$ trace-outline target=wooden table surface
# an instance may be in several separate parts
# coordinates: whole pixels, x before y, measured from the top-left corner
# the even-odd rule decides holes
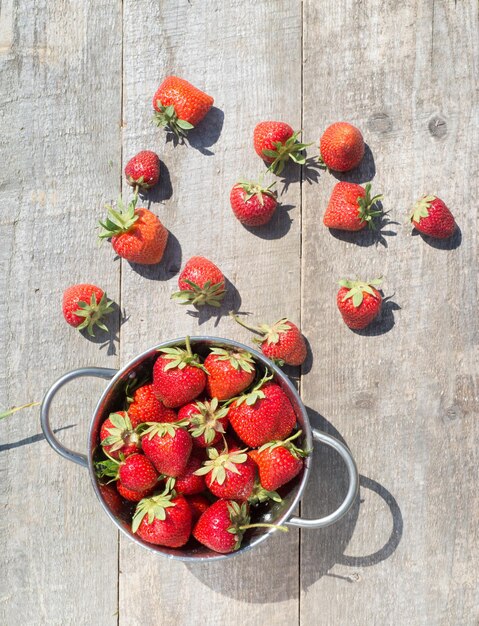
[[[344,520],[327,530],[292,530],[231,561],[192,566],[151,555],[119,534],[97,502],[86,471],[56,455],[41,436],[37,408],[18,413],[0,424],[1,507],[1,624],[169,625],[446,626],[477,625],[479,618],[478,423],[479,390],[477,292],[478,9],[476,0],[338,0],[118,1],[4,0],[0,14],[1,122],[1,382],[3,408],[40,398],[55,379],[73,368],[91,365],[118,368],[150,345],[185,334],[210,334],[248,341],[252,338],[225,315],[233,307],[252,314],[251,319],[269,322],[286,315],[302,326],[313,354],[301,373],[294,371],[313,424],[347,442],[360,470],[360,499]],[[278,184],[282,206],[269,228],[249,232],[233,218],[227,195],[238,176],[256,177],[262,166],[252,147],[252,128],[262,119],[280,119],[303,131],[313,158],[321,132],[332,121],[347,120],[361,128],[369,148],[360,169],[340,178],[373,184],[387,213],[377,234],[334,236],[322,224],[322,214],[336,177],[316,170],[312,159],[303,170],[290,168]],[[166,257],[159,267],[142,269],[116,259],[109,244],[98,246],[95,229],[106,202],[127,191],[121,171],[127,160],[140,149],[155,149],[162,161],[162,180],[149,205],[171,232]],[[174,147],[151,122],[151,98],[163,77],[173,72],[213,94],[216,106],[186,144]],[[193,315],[170,300],[180,267],[195,253],[217,261],[230,282],[230,294],[221,310]],[[63,290],[71,283],[90,281],[102,286],[119,306],[111,333],[90,341],[63,323],[60,304]],[[386,302],[381,320],[367,332],[353,333],[342,323],[334,301],[339,277],[368,278],[383,274]],[[85,379],[62,390],[54,404],[54,425],[64,444],[84,452],[89,419],[104,383]],[[345,470],[335,454],[320,446],[300,513],[311,517],[330,512],[345,494]],[[406,214],[415,200],[426,192],[438,194],[452,208],[460,228],[452,242],[433,243],[411,233]]]

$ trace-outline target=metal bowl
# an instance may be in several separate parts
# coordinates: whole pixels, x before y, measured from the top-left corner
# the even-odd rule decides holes
[[[125,387],[132,378],[151,375],[152,367],[158,355],[158,350],[163,348],[185,346],[185,338],[179,338],[156,345],[133,359],[120,370],[92,367],[77,369],[66,374],[54,383],[45,395],[41,408],[41,424],[45,437],[54,450],[67,459],[88,468],[94,490],[104,510],[120,531],[133,541],[152,552],[174,559],[186,561],[208,561],[231,558],[260,544],[276,531],[275,529],[251,529],[245,535],[240,549],[230,554],[219,554],[192,541],[178,550],[146,543],[130,531],[130,516],[123,506],[117,507],[97,479],[94,469],[94,460],[98,450],[99,432],[102,423],[110,413],[116,411],[124,398]],[[227,347],[246,350],[251,353],[256,362],[274,372],[274,382],[280,385],[292,403],[302,434],[302,446],[313,451],[313,441],[321,442],[335,449],[345,462],[349,478],[349,487],[343,502],[333,513],[318,519],[303,519],[292,515],[300,500],[308,481],[314,459],[314,451],[305,459],[304,468],[298,477],[286,485],[281,493],[283,501],[260,506],[255,517],[256,521],[264,521],[272,524],[311,528],[322,528],[337,521],[349,510],[357,495],[359,481],[355,462],[348,448],[336,439],[311,427],[306,410],[294,386],[285,374],[272,362],[259,352],[233,340],[206,336],[190,337],[193,351],[205,357],[210,347]],[[74,379],[86,376],[99,377],[110,381],[98,402],[91,420],[88,437],[87,456],[65,448],[56,438],[48,421],[51,403],[57,391],[64,385]]]

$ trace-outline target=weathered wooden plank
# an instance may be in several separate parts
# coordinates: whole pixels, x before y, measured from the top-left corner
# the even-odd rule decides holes
[[[65,371],[89,364],[116,366],[118,359],[105,344],[90,342],[64,323],[61,312],[62,291],[74,281],[92,281],[104,287],[112,298],[119,300],[119,266],[113,264],[108,246],[99,250],[94,229],[102,202],[116,193],[121,162],[120,120],[121,86],[121,8],[119,2],[69,3],[58,0],[49,2],[2,2],[0,18],[0,63],[2,100],[0,104],[2,169],[0,233],[2,316],[0,334],[3,357],[0,378],[2,406],[18,405],[29,400],[40,400],[50,384]],[[116,624],[117,590],[117,534],[97,504],[86,471],[59,458],[42,439],[37,408],[2,421],[0,451],[2,516],[1,520],[2,566],[0,617],[1,624]],[[102,385],[91,380],[65,389],[54,405],[53,425],[64,430],[57,435],[72,448],[85,451],[87,424]]]
[[[325,173],[318,186],[303,186],[303,329],[312,343],[314,359],[312,370],[302,381],[304,401],[333,424],[350,445],[362,475],[361,504],[337,527],[326,531],[302,533],[301,582],[301,623],[308,624],[320,624],[476,625],[479,605],[475,577],[479,562],[477,527],[479,502],[473,477],[477,462],[478,413],[477,230],[477,73],[478,19],[476,2],[308,2],[304,3],[304,123],[306,137],[316,139],[329,122],[346,119],[361,127],[374,157],[375,173],[370,159],[359,172],[364,181],[373,176],[374,191],[384,193],[384,207],[398,224],[386,226],[383,242],[373,246],[368,234],[335,238],[319,222],[335,180]],[[402,308],[396,311],[386,305],[381,323],[367,334],[354,334],[343,325],[335,306],[336,280],[345,275],[365,277],[384,274],[384,292]],[[438,193],[454,211],[462,233],[450,246],[432,244],[412,235],[405,222],[408,208],[425,192]],[[304,501],[303,512],[312,515],[337,501],[344,486],[340,466],[328,456]]]
[[[135,314],[122,329],[122,361],[162,339],[189,334],[210,334],[251,340],[227,318],[202,316],[197,320],[168,298],[175,289],[179,267],[194,254],[202,254],[218,263],[241,296],[241,310],[254,312],[258,319],[273,320],[285,314],[299,319],[300,285],[299,184],[291,184],[282,201],[294,209],[280,211],[274,224],[259,237],[243,228],[234,218],[229,207],[229,190],[239,176],[254,177],[263,168],[252,148],[253,126],[263,119],[284,119],[298,128],[301,123],[300,51],[301,31],[301,4],[288,2],[216,2],[208,4],[184,1],[174,4],[150,2],[124,4],[125,62],[124,161],[140,149],[156,149],[168,169],[172,195],[160,189],[152,205],[178,242],[170,247],[160,269],[135,273],[127,263],[122,267],[123,303],[134,302]],[[120,561],[120,623],[130,625],[148,622],[153,614],[158,624],[238,623],[250,625],[295,623],[298,618],[298,539],[295,530],[231,562],[191,566],[154,557],[122,538]],[[165,145],[165,134],[151,125],[151,99],[160,81],[170,72],[190,80],[215,97],[215,108],[191,138],[192,147]],[[221,315],[240,304],[237,296],[224,304]]]

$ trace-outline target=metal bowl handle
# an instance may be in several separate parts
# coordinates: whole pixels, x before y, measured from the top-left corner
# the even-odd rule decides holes
[[[45,395],[41,407],[40,414],[41,426],[46,439],[52,448],[63,457],[84,467],[89,466],[86,454],[77,453],[67,448],[61,444],[55,436],[50,424],[50,419],[49,415],[51,402],[59,389],[67,383],[77,378],[89,376],[96,377],[108,380],[114,377],[118,370],[106,368],[89,367],[82,368],[69,372],[56,381],[50,388]]]
[[[293,517],[285,523],[288,525],[305,528],[322,528],[333,524],[345,515],[352,505],[356,498],[359,486],[359,478],[356,464],[350,452],[347,447],[335,438],[312,428],[313,437],[315,441],[322,442],[336,450],[345,462],[348,473],[349,481],[349,486],[348,491],[341,505],[332,513],[324,517],[317,519],[305,519]]]

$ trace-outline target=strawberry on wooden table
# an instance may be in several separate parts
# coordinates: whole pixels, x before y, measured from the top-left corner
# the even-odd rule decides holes
[[[115,459],[119,459],[120,455],[126,457],[137,452],[140,448],[140,437],[133,427],[128,415],[126,411],[120,411],[109,415],[109,416],[103,423],[100,430],[100,442],[103,449],[106,454]]]
[[[188,131],[194,128],[207,114],[214,102],[213,98],[183,79],[175,76],[168,76],[158,88],[153,98],[153,106],[155,110],[154,121],[160,127],[165,127],[171,131],[178,137],[186,135]]]
[[[198,397],[205,389],[207,376],[204,367],[201,363],[198,356],[192,352],[189,337],[185,338],[186,349],[178,348],[163,348],[153,367],[153,389],[155,394],[167,408],[176,408],[188,403]]]
[[[362,134],[356,127],[346,122],[336,122],[328,127],[320,138],[320,153],[321,159],[329,169],[341,172],[349,171],[359,165],[364,155],[365,150],[365,146]]]
[[[334,187],[327,207],[323,219],[323,223],[329,228],[348,231],[358,231],[363,229],[367,226],[374,228],[374,218],[383,212],[376,207],[376,204],[383,196],[377,195],[372,198],[370,193],[371,187],[370,183],[366,184],[365,188],[358,184],[346,182],[339,182]]]
[[[128,184],[136,189],[140,188],[146,190],[154,186],[158,183],[160,174],[160,161],[157,154],[149,150],[145,150],[140,152],[130,159],[125,167],[125,175]]]
[[[136,208],[137,194],[125,208],[121,197],[118,201],[118,210],[108,207],[108,214],[105,222],[100,222],[102,230],[99,235],[100,239],[111,239],[112,247],[119,256],[133,263],[149,265],[159,263],[163,257],[168,237],[168,231],[163,225],[157,216],[145,208]]]
[[[264,489],[270,491],[274,491],[294,478],[299,474],[303,467],[303,459],[308,453],[294,445],[293,440],[302,434],[300,430],[287,440],[279,441],[272,441],[265,444],[259,448],[256,460],[259,470],[259,474],[260,482]]]
[[[178,417],[174,410],[167,408],[157,397],[154,392],[154,387],[152,383],[138,388],[133,395],[133,399],[128,408],[128,414],[132,425],[135,429],[140,423],[151,422],[173,422],[178,421]]]
[[[180,291],[173,293],[171,297],[183,304],[192,304],[196,306],[201,306],[208,305],[216,307],[220,307],[225,294],[225,277],[219,268],[210,260],[200,256],[194,256],[187,262],[178,279],[178,286]]]
[[[113,311],[112,302],[108,300],[103,290],[95,285],[82,283],[73,285],[69,287],[64,291],[62,303],[62,309],[63,315],[68,324],[80,330],[85,328],[90,336],[94,336],[94,327],[97,326],[103,330],[108,331],[108,327],[101,320]]]
[[[254,148],[256,152],[265,162],[269,164],[269,169],[277,175],[281,174],[287,161],[290,159],[296,163],[301,165],[306,162],[306,158],[303,153],[304,149],[310,145],[301,143],[297,139],[301,131],[294,132],[291,126],[283,122],[271,121],[263,121],[256,126],[254,130]]]
[[[456,222],[451,212],[444,202],[434,195],[426,195],[416,203],[410,215],[410,219],[414,227],[420,232],[431,237],[441,239],[446,239],[453,235],[456,228]]]
[[[193,535],[197,541],[216,552],[226,554],[238,550],[241,546],[244,533],[250,528],[273,528],[278,530],[287,531],[287,527],[262,523],[250,524],[249,507],[247,503],[239,503],[231,500],[219,499],[210,506],[200,517],[193,529]]]
[[[228,400],[244,391],[253,381],[255,377],[256,371],[253,358],[250,353],[240,349],[213,347],[203,363],[208,372],[206,390],[210,397],[214,397],[221,401]]]
[[[172,492],[166,491],[159,495],[143,499],[138,504],[132,522],[132,531],[145,541],[154,544],[176,548],[181,547],[187,543],[191,532],[192,515],[190,506],[182,495],[176,495]]]
[[[228,422],[227,414],[229,409],[225,406],[219,406],[218,398],[212,398],[211,401],[206,400],[189,403],[181,408],[178,413],[179,420],[188,420],[189,426],[189,430],[193,438],[193,444],[198,447],[203,448],[213,445],[219,441],[224,433]]]
[[[231,317],[239,324],[257,334],[262,336],[253,340],[260,345],[261,350],[267,357],[281,365],[286,364],[294,366],[299,366],[305,361],[307,354],[307,349],[305,339],[296,325],[285,317],[271,325],[262,324],[255,327],[248,325],[232,312],[230,312]]]
[[[190,435],[184,428],[187,424],[186,420],[174,423],[147,423],[142,426],[142,448],[144,453],[151,461],[159,473],[172,477],[176,477],[184,473],[186,469],[192,448],[192,440]]]
[[[225,451],[221,454],[214,448],[209,448],[208,451],[209,458],[202,467],[195,471],[197,475],[206,477],[206,485],[216,497],[243,501],[248,499],[252,492],[256,473],[256,465],[246,453],[246,449],[242,450],[236,450],[231,452]]]
[[[364,329],[378,316],[381,310],[382,302],[382,297],[380,293],[376,288],[381,282],[381,278],[369,281],[352,281],[344,279],[338,282],[341,287],[337,294],[337,305],[345,323],[350,328],[356,330]]]
[[[245,181],[239,181],[232,189],[230,193],[230,203],[235,217],[243,224],[247,226],[261,226],[267,224],[271,219],[277,207],[277,201],[275,193],[271,190],[275,183],[273,183],[267,187],[263,187],[260,183],[256,183]]]

